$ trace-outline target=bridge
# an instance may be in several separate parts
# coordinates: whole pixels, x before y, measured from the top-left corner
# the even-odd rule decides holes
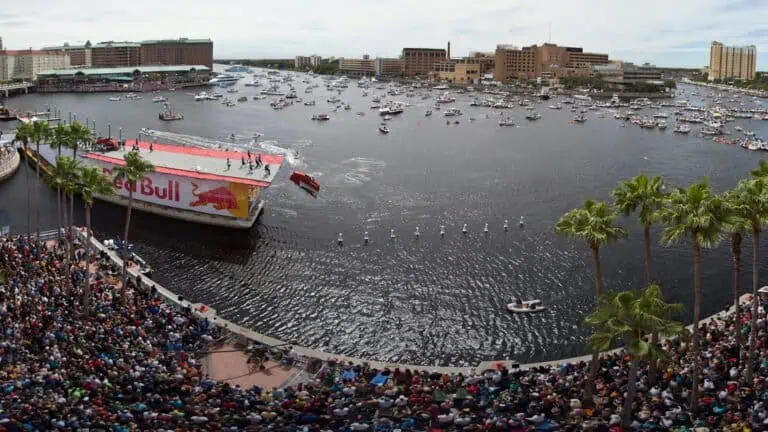
[[[23,82],[4,84],[0,84],[0,94],[6,98],[8,98],[11,94],[15,93],[19,93],[23,91],[24,95],[28,93],[30,88],[34,88],[35,84],[25,81]]]

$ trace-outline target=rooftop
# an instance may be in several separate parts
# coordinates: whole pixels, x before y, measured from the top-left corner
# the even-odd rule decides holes
[[[85,75],[120,75],[131,74],[138,70],[141,73],[156,73],[179,72],[189,72],[193,70],[200,71],[209,71],[208,67],[201,65],[158,65],[154,66],[117,67],[113,68],[82,68],[60,69],[55,70],[41,71],[37,76],[47,76],[52,75],[61,76],[74,75],[79,72]]]
[[[113,47],[111,48],[128,47],[133,47],[137,48],[140,47],[140,44],[135,42],[126,42],[128,41],[121,42],[107,41],[105,42],[101,42],[94,45],[93,44],[93,48],[106,48]]]
[[[140,42],[142,45],[147,44],[160,44],[181,43],[187,43],[191,44],[200,43],[210,43],[214,42],[210,39],[198,39],[181,38],[177,39],[171,39],[149,40],[144,40]]]

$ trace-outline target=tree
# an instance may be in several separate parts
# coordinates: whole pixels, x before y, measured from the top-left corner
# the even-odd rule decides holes
[[[727,215],[726,228],[731,236],[731,249],[733,262],[732,275],[732,292],[735,315],[735,321],[737,324],[737,349],[738,354],[736,357],[741,363],[741,355],[742,333],[738,326],[741,320],[740,319],[739,295],[741,291],[740,286],[740,276],[742,245],[743,236],[749,229],[749,221],[744,218],[741,207],[742,203],[740,195],[734,190],[726,192],[723,196],[727,209]]]
[[[733,212],[744,220],[748,229],[751,229],[753,242],[752,297],[752,314],[750,328],[749,347],[746,374],[745,378],[748,386],[752,386],[753,369],[756,347],[757,320],[759,299],[758,299],[759,271],[759,240],[762,227],[768,223],[768,180],[761,177],[748,180],[741,180],[732,192],[734,200]]]
[[[87,126],[80,123],[74,120],[70,126],[70,139],[69,143],[73,149],[73,157],[75,157],[80,144],[85,145],[90,144],[93,140],[93,134]]]
[[[637,370],[639,361],[644,359],[654,362],[664,358],[664,351],[654,343],[647,342],[646,337],[652,333],[667,337],[675,336],[682,331],[684,325],[668,318],[672,313],[682,310],[682,304],[665,304],[659,285],[649,285],[646,289],[639,291],[628,291],[617,293],[609,293],[601,297],[597,307],[584,321],[596,329],[587,342],[594,351],[606,351],[616,346],[617,342],[622,341],[626,350],[631,356],[631,361],[626,390],[622,420],[622,427],[629,431],[632,420],[633,404],[636,393]]]
[[[600,298],[602,281],[600,255],[600,248],[627,237],[627,231],[616,224],[617,214],[607,203],[590,200],[585,200],[582,207],[571,210],[562,216],[555,227],[555,233],[561,235],[573,238],[585,240],[592,253],[595,272],[594,278],[595,286],[595,297],[596,301]],[[585,400],[591,404],[595,386],[595,381],[599,367],[599,352],[595,350],[591,363],[587,389],[585,395]]]
[[[71,142],[70,137],[70,127],[62,123],[59,123],[53,130],[51,139],[49,143],[52,149],[57,149],[57,161],[61,154],[62,147],[69,147]],[[57,192],[57,213],[58,227],[61,228],[62,224],[61,190],[60,185],[56,184]],[[60,233],[60,228],[56,234]]]
[[[123,241],[121,246],[123,263],[122,278],[123,289],[126,289],[127,275],[127,256],[128,238],[131,216],[133,201],[133,193],[138,182],[145,176],[154,171],[154,166],[149,162],[143,159],[138,152],[129,152],[124,155],[125,165],[115,166],[116,177],[124,182],[129,192],[129,199],[126,216]]]
[[[651,250],[650,229],[657,217],[657,213],[664,201],[666,194],[663,189],[664,185],[662,178],[657,176],[650,179],[645,175],[640,175],[629,180],[621,181],[617,187],[612,191],[615,206],[626,216],[640,209],[637,222],[643,227],[647,284],[654,283],[654,277],[652,269],[652,257]]]
[[[15,143],[20,141],[23,145],[23,153],[25,157],[26,166],[25,167],[26,184],[27,194],[27,237],[29,237],[31,233],[31,189],[29,183],[29,154],[28,145],[33,139],[33,126],[31,122],[24,122],[17,129],[13,141]]]
[[[86,167],[80,169],[80,190],[85,208],[85,221],[87,232],[86,255],[86,273],[83,290],[83,304],[85,311],[89,313],[90,305],[90,259],[92,247],[91,240],[91,210],[93,206],[94,198],[97,195],[106,196],[113,195],[115,190],[113,184],[110,179],[106,176],[97,167]]]
[[[47,120],[41,120],[32,122],[32,138],[35,143],[36,147],[35,151],[36,165],[35,202],[36,200],[36,241],[39,249],[40,218],[41,216],[40,207],[40,166],[43,159],[40,154],[40,146],[41,142],[47,142],[50,138],[52,134],[50,126]]]
[[[690,405],[693,410],[697,403],[699,363],[699,324],[701,308],[701,248],[711,248],[716,246],[721,239],[725,225],[727,213],[727,209],[722,199],[713,193],[706,179],[687,188],[677,188],[670,194],[666,204],[660,212],[661,219],[666,226],[662,234],[662,243],[666,245],[678,244],[684,239],[689,237],[692,241],[694,265],[694,309],[692,345],[692,388],[690,394]]]
[[[65,267],[68,283],[71,283],[70,270],[70,265],[74,242],[72,236],[73,215],[71,211],[67,218],[66,201],[68,196],[72,202],[74,193],[77,188],[79,181],[79,172],[80,164],[76,159],[66,156],[57,158],[53,174],[53,181],[62,191],[63,201],[63,212],[64,216],[63,220],[64,226],[68,228],[67,233],[65,237],[68,253],[66,254]]]

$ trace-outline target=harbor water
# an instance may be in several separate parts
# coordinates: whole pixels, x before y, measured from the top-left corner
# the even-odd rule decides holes
[[[286,155],[286,161],[273,185],[262,194],[268,203],[258,226],[246,232],[189,224],[139,213],[132,217],[131,239],[136,251],[155,268],[155,279],[173,291],[216,308],[222,316],[268,335],[324,351],[388,361],[449,365],[508,358],[526,362],[582,355],[588,331],[581,322],[594,303],[591,254],[584,243],[555,237],[552,228],[561,215],[587,198],[607,199],[618,181],[642,173],[663,175],[669,184],[684,185],[707,176],[718,192],[736,185],[767,153],[748,151],[698,136],[644,129],[614,119],[607,110],[589,111],[586,124],[571,123],[574,112],[546,108],[557,100],[537,104],[542,119],[528,122],[521,106],[504,112],[516,120],[517,127],[498,127],[502,110],[469,106],[470,96],[460,94],[451,106],[461,109],[460,124],[447,125],[441,111],[433,111],[434,100],[387,96],[413,104],[389,122],[390,135],[377,132],[382,117],[370,107],[372,95],[385,93],[372,88],[366,98],[353,83],[339,96],[352,110],[334,110],[325,100],[333,94],[321,86],[308,95],[300,78],[294,82],[300,98],[317,101],[314,107],[299,103],[274,111],[265,100],[252,100],[260,88],[235,86],[240,92],[229,97],[248,96],[249,100],[230,108],[215,101],[197,102],[185,91],[163,93],[184,121],[161,122],[157,115],[162,107],[145,94],[143,100],[108,101],[108,94],[31,94],[6,101],[15,110],[36,110],[55,105],[65,119],[71,111],[79,121],[95,121],[99,134],[106,135],[109,122],[113,136],[136,137],[141,128],[154,129],[159,142],[212,147],[238,147]],[[604,289],[642,288],[645,279],[642,234],[631,217],[621,221],[630,231],[630,239],[603,249]],[[689,243],[673,247],[653,246],[655,269],[669,300],[686,304],[685,321],[692,316],[692,256]],[[703,253],[703,317],[724,308],[731,298],[731,260],[726,242]],[[13,233],[27,231],[27,187],[34,187],[34,170],[24,167],[0,186],[0,203],[9,216]],[[121,235],[125,209],[100,202],[93,209],[94,230],[102,239]],[[45,230],[56,226],[56,192],[40,185],[41,225]],[[293,168],[314,175],[322,185],[320,195],[314,199],[287,180]],[[504,306],[515,298],[541,300],[549,309],[539,314],[509,314]],[[768,121],[740,119],[725,126],[730,131],[736,125],[768,137]],[[330,121],[311,121],[312,114],[329,113]],[[743,262],[751,261],[751,245],[745,240]],[[751,277],[745,267],[742,287],[750,287]],[[760,107],[750,98],[741,98],[750,108]],[[661,230],[655,227],[651,234],[656,241]],[[645,109],[646,117],[660,110]],[[255,133],[264,135],[252,144]],[[362,242],[367,231],[371,242]]]

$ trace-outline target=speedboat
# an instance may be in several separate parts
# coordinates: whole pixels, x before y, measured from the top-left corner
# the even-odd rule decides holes
[[[290,180],[298,186],[308,192],[314,196],[319,193],[320,187],[319,182],[306,173],[298,171],[294,171],[290,176]]]
[[[312,120],[323,121],[331,120],[328,114],[315,114],[312,116]]]
[[[673,130],[674,133],[684,134],[688,134],[691,130],[690,126],[683,124],[675,127]]]
[[[425,113],[426,114],[424,115],[428,117],[432,115],[432,111],[431,110],[427,110]]]
[[[519,303],[513,303],[507,304],[507,308],[510,312],[517,313],[532,313],[541,312],[546,310],[546,306],[542,306],[540,300],[531,300],[527,301],[523,301]]]
[[[526,115],[525,118],[528,120],[537,120],[541,118],[541,115],[534,111]]]
[[[391,133],[390,132],[389,128],[385,125],[380,125],[378,129],[380,133],[387,134]]]
[[[499,126],[515,126],[515,122],[510,118],[504,118],[498,121]]]
[[[160,103],[167,102],[167,98],[159,95],[153,97],[152,100],[153,103]]]
[[[307,106],[315,106],[315,104],[316,104],[314,100],[310,100],[312,101],[308,101],[304,102],[304,105]]]
[[[587,121],[587,117],[583,115],[578,115],[573,118],[573,121],[579,123],[583,123]]]
[[[116,96],[114,97],[109,97],[108,100],[111,101],[121,101],[121,97],[120,96]]]

